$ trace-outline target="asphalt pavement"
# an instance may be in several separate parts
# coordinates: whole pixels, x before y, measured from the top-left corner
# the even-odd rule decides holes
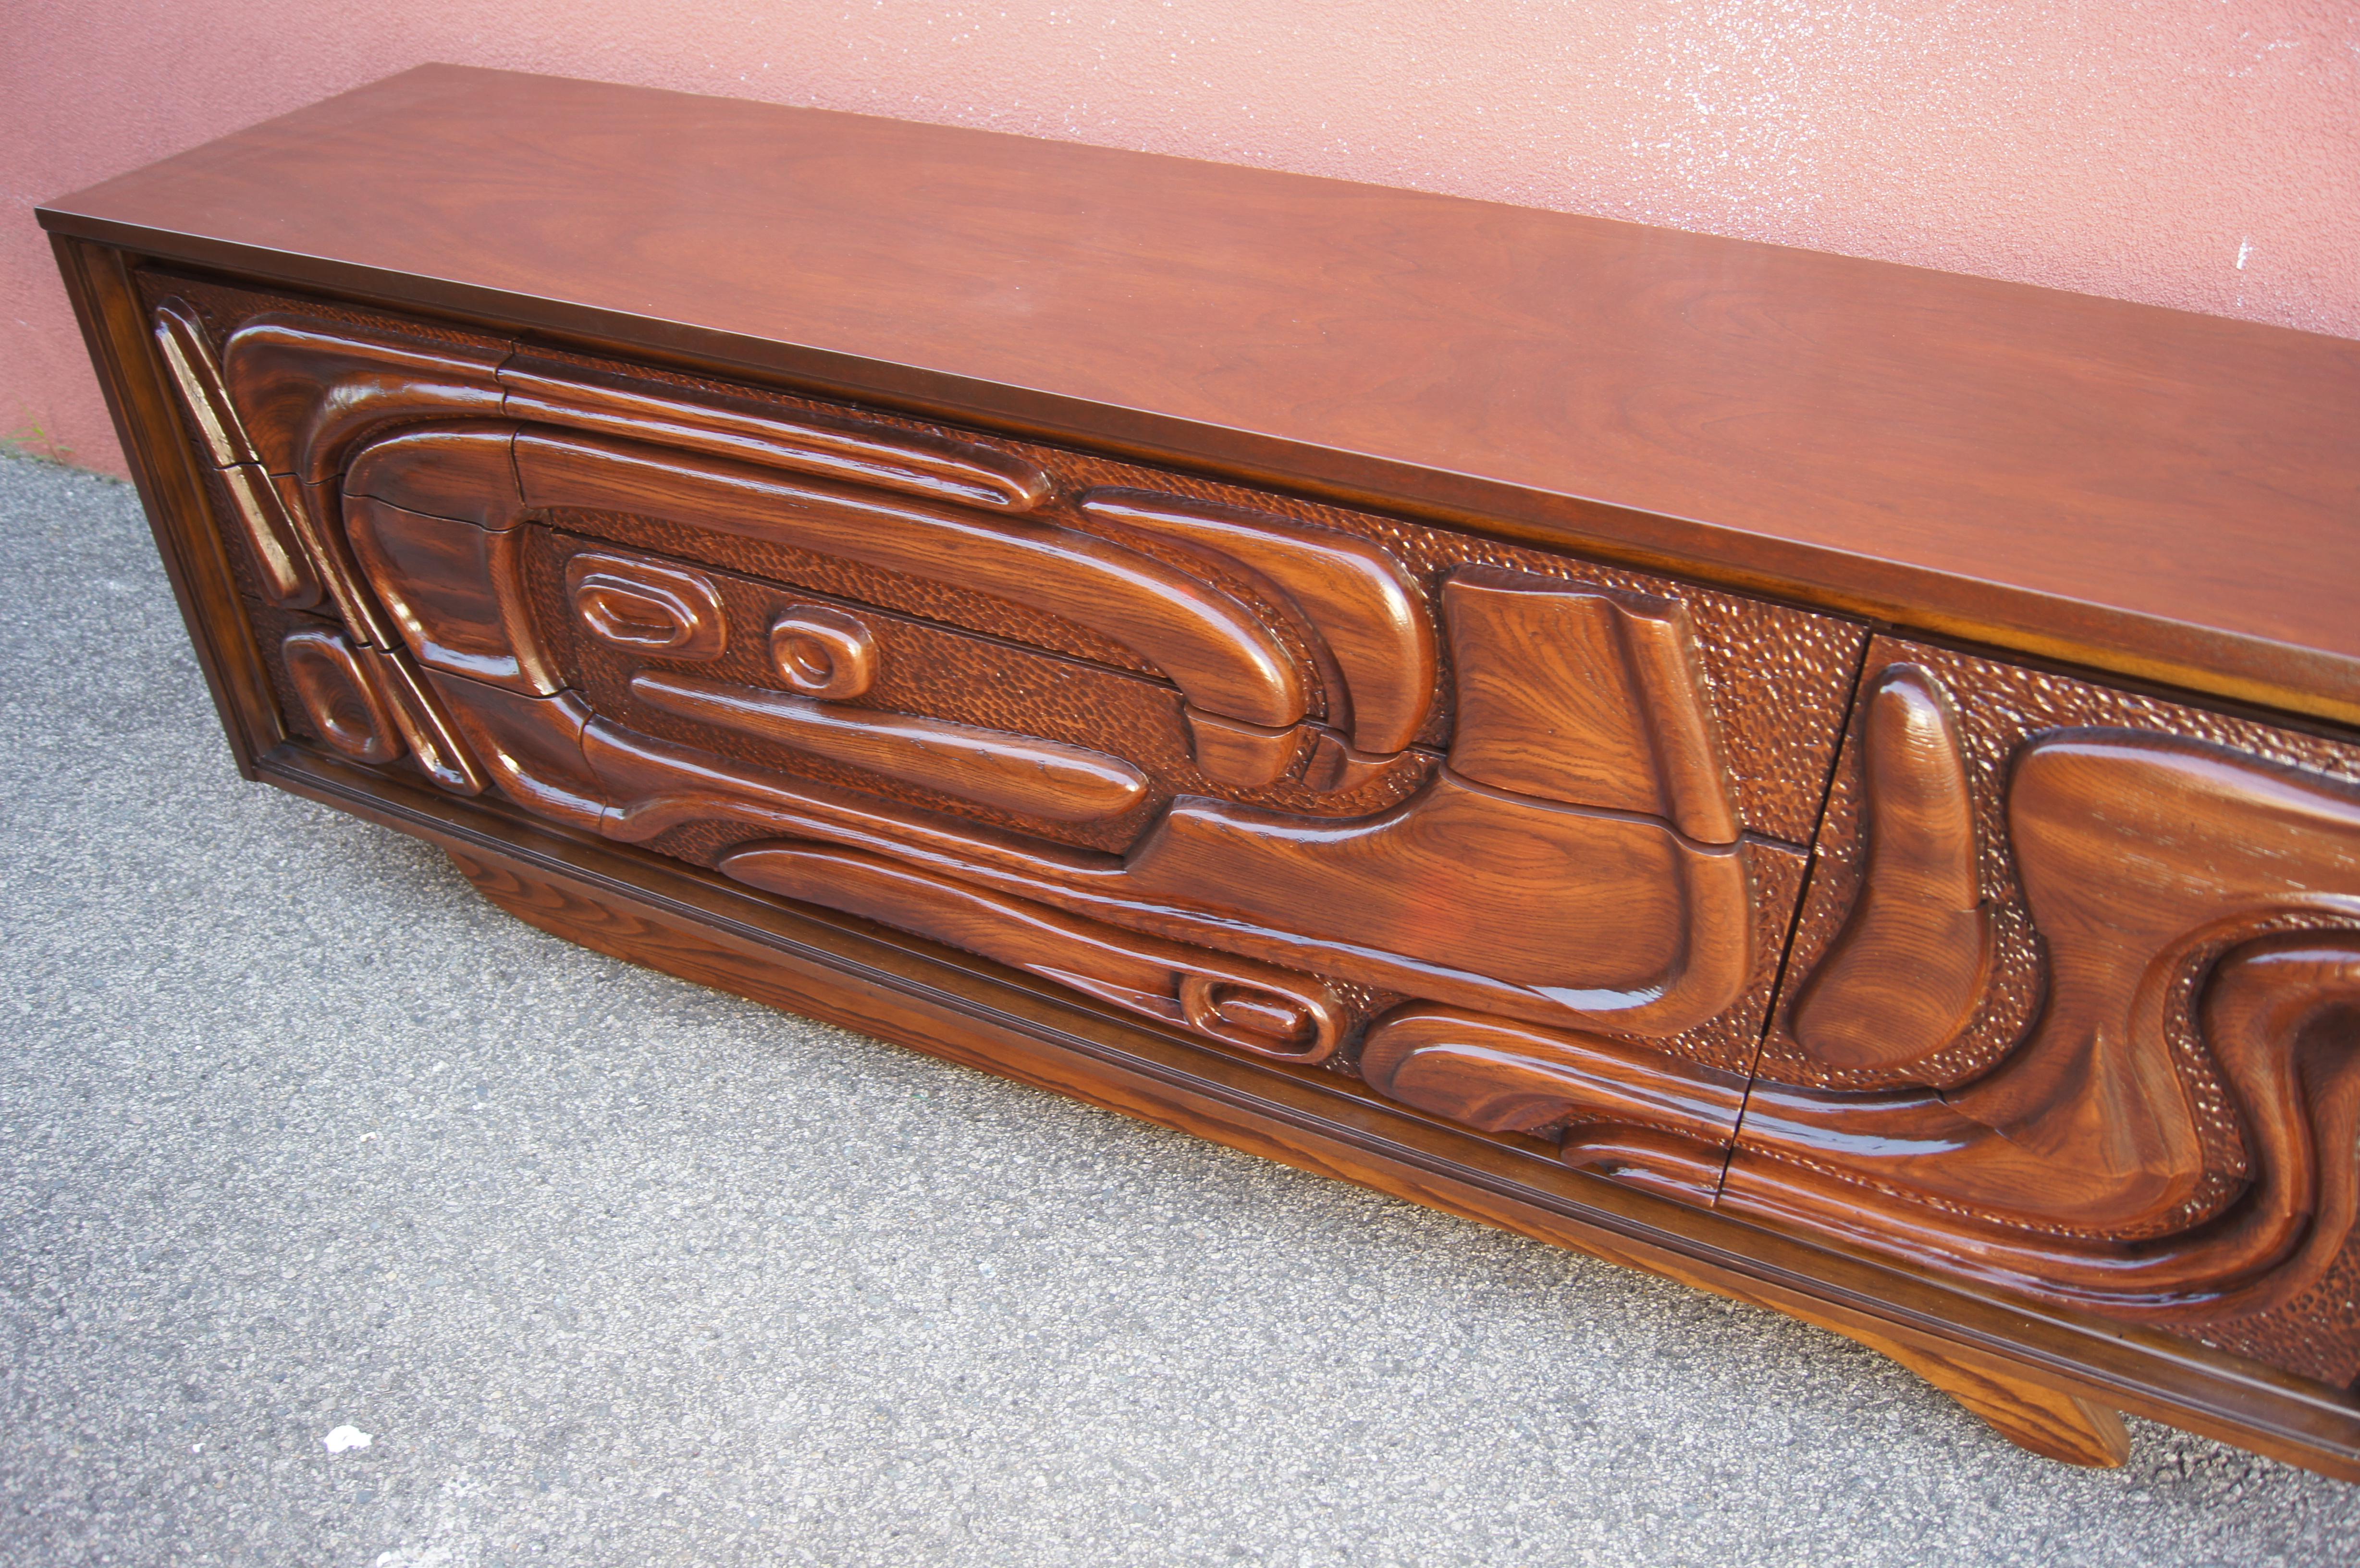
[[[0,460],[0,1563],[476,1568],[495,1564],[2315,1564],[2360,1563],[2360,1489],[2142,1421],[2127,1468],[2083,1472],[2025,1455],[1897,1367],[1820,1331],[748,1004],[569,946],[496,912],[429,847],[235,777],[130,487],[45,463]]]

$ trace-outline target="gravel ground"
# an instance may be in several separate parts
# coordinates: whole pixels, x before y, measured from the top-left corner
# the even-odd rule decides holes
[[[2326,1564],[2360,1559],[2360,1490],[2144,1422],[2126,1469],[2085,1473],[2026,1456],[1894,1365],[1806,1326],[1263,1162],[598,957],[498,915],[427,847],[235,777],[129,487],[27,460],[0,461],[0,574],[7,918],[0,1071],[0,1558],[11,1563],[369,1565],[858,1563]]]

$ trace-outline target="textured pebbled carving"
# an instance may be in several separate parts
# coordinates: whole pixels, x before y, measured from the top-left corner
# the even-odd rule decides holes
[[[700,527],[775,539],[905,573],[941,575],[1094,628],[1135,648],[1208,713],[1262,725],[1291,725],[1305,714],[1305,694],[1295,664],[1276,637],[1241,603],[1154,560],[1073,530],[1021,518],[972,514],[807,482],[790,482],[748,468],[621,441],[594,441],[527,434],[516,441],[527,500],[535,506],[644,510],[694,518]]]
[[[1774,847],[1741,843],[1741,812],[1701,652],[1686,606],[1620,583],[1524,570],[1459,559],[1419,582],[1391,539],[1204,497],[1106,485],[1064,507],[1049,465],[1028,516],[818,476],[796,430],[860,436],[857,424],[770,420],[723,405],[705,427],[694,405],[617,377],[508,376],[506,420],[441,419],[394,383],[400,365],[425,365],[474,397],[486,352],[396,343],[378,332],[339,334],[280,318],[249,332],[242,374],[269,399],[279,442],[311,484],[314,524],[355,550],[354,618],[399,628],[391,685],[412,657],[431,673],[402,699],[424,761],[480,756],[480,779],[530,808],[634,842],[690,843],[717,863],[752,839],[782,833],[1076,920],[1543,1026],[1584,1028],[1733,1057],[1759,1015],[1790,879],[1764,875]],[[560,572],[561,615],[533,580],[549,538],[541,517],[692,521],[698,552],[728,537],[827,557],[908,581],[936,578],[1120,643],[1166,681],[1154,722],[1120,746],[1180,746],[1208,792],[1086,739],[885,704],[876,620],[855,605],[781,605],[774,590],[610,549],[574,550]],[[1184,1025],[1215,1035],[1291,1037],[1294,1013],[1232,983],[1201,976],[1172,989]],[[1662,1127],[1582,1133],[1583,1162],[1691,1191],[1710,1157],[1671,1148]],[[290,367],[305,359],[359,388],[301,401]],[[956,451],[879,430],[862,460]],[[1449,632],[1447,672],[1432,605]],[[738,650],[758,625],[770,646]]]
[[[2360,1092],[2360,786],[2199,742],[2102,728],[2052,733],[2027,747],[2015,767],[2006,802],[2011,836],[2030,907],[2056,967],[2052,992],[2036,1030],[1992,1073],[1949,1094],[1852,1096],[1756,1083],[1721,1201],[1730,1209],[1794,1220],[2042,1295],[2169,1317],[2233,1317],[2276,1307],[2313,1281],[2344,1244]],[[2202,1205],[2210,1168],[2198,1108],[2175,1070],[2164,1026],[2173,977],[2211,972],[2206,1038],[2254,1140],[2251,1184],[2234,1206]],[[2320,935],[2259,935],[2289,918],[2328,928]]]

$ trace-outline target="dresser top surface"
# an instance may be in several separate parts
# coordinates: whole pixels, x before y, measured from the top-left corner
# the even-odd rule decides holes
[[[1659,550],[1783,586],[1842,588],[1855,608],[1933,593],[1962,631],[2087,615],[2090,638],[2145,639],[2164,667],[2202,665],[2217,645],[2289,665],[2271,684],[2360,693],[2360,343],[2014,284],[1457,198],[1004,135],[507,72],[431,65],[256,126],[48,204],[48,227],[166,256],[536,322],[763,364],[768,344],[837,367],[838,385],[939,390],[944,407],[1091,412],[1088,434],[1217,458],[1226,452],[1382,496],[1407,472],[1459,480],[1470,511],[1507,492],[1566,500],[1563,539]]]

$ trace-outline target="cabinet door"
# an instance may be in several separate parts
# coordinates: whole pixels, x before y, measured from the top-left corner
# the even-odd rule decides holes
[[[2360,1376],[2359,1253],[2352,1240],[2360,1138],[2360,747],[1888,637],[1873,642],[1786,976],[1720,1203],[2045,1297],[2179,1330],[2341,1386]]]
[[[1710,1203],[1744,1096],[1865,634],[1852,623],[1416,522],[847,407],[154,274],[148,298],[205,451],[293,733],[372,768],[417,768],[451,791],[498,793],[543,816],[706,866],[751,887],[904,930],[1063,985],[1218,1048],[1362,1079],[1374,1093],[1567,1160]]]

